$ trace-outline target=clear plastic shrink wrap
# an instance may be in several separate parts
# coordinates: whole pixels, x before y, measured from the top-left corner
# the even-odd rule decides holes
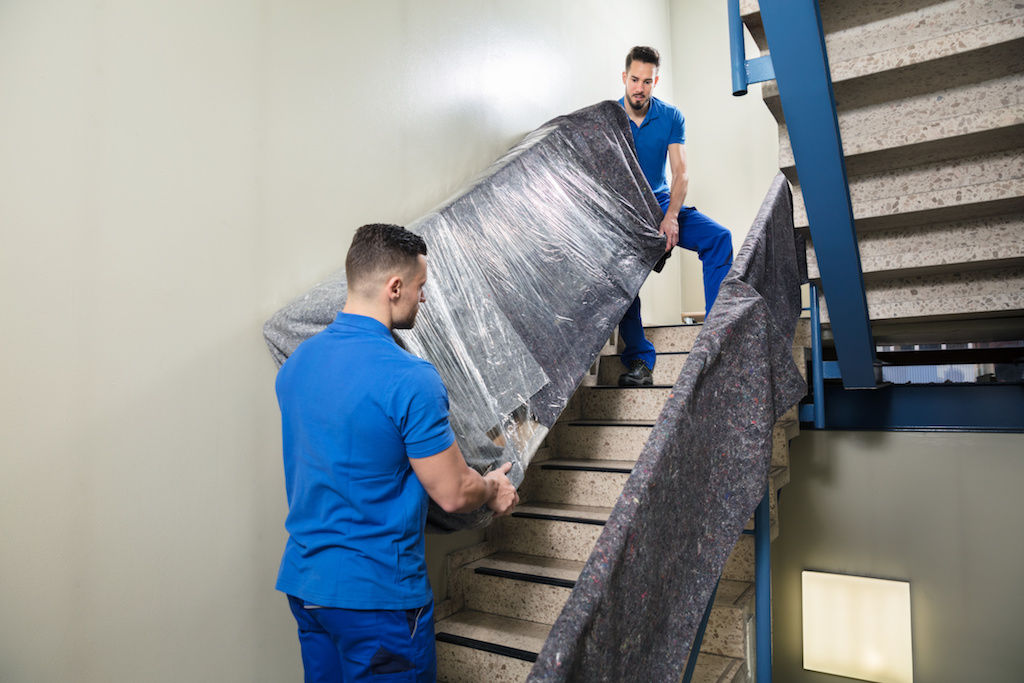
[[[452,428],[468,464],[483,474],[507,461],[514,463],[508,477],[518,486],[530,460],[664,250],[664,240],[657,230],[662,214],[636,159],[627,117],[617,102],[607,101],[555,119],[530,134],[483,173],[476,182],[407,228],[423,237],[428,246],[427,302],[422,306],[414,329],[394,333],[403,347],[435,364],[449,390]],[[300,344],[332,322],[344,305],[346,289],[343,269],[277,312],[264,326],[265,338],[278,365]],[[490,518],[486,508],[470,514],[449,514],[432,503],[428,517],[430,530],[454,530],[481,525]]]

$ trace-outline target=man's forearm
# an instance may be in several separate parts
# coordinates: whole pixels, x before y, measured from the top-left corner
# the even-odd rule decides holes
[[[498,485],[496,481],[485,477],[467,466],[463,476],[463,483],[458,507],[454,512],[464,513],[469,512],[478,508],[492,500],[497,493]]]
[[[665,212],[666,216],[677,216],[684,203],[688,188],[688,175],[684,172],[673,177],[672,183],[670,189],[670,202]]]

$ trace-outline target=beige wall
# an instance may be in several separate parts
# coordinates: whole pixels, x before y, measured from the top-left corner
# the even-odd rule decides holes
[[[741,245],[773,178],[778,172],[778,133],[775,121],[761,99],[760,85],[752,85],[745,97],[732,97],[727,21],[727,3],[723,0],[671,0],[672,53],[671,65],[674,75],[673,101],[685,115],[690,186],[686,204],[693,205],[731,230],[735,252]],[[682,310],[701,312],[705,309],[700,262],[694,253],[677,249],[673,259],[682,255]],[[758,53],[752,39],[746,34],[748,57],[756,57]]]
[[[276,308],[339,265],[354,226],[373,220],[409,222],[459,187],[527,131],[556,115],[621,93],[621,58],[632,43],[669,44],[667,1],[631,2],[627,16],[615,2],[376,1],[372,2],[119,0],[97,3],[26,0],[0,3],[0,291],[3,327],[0,530],[4,556],[0,566],[0,680],[299,681],[300,671],[291,617],[272,587],[282,543],[285,511],[271,361],[260,336],[261,322]]]
[[[939,683],[1020,681],[1024,664],[1020,621],[1024,606],[1020,582],[1024,572],[1024,545],[1020,541],[1024,515],[1019,489],[1024,479],[1024,435],[1012,434],[888,433],[871,432],[805,432],[791,443],[791,480],[780,497],[780,535],[772,547],[775,680],[823,683],[850,679],[802,670],[801,570],[814,570],[910,581],[915,680]]]

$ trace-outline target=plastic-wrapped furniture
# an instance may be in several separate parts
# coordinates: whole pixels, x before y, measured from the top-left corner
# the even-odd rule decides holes
[[[428,247],[428,299],[419,312],[415,329],[395,332],[400,345],[435,364],[449,390],[452,426],[468,464],[483,473],[507,461],[514,463],[509,476],[518,486],[529,462],[664,250],[664,238],[656,231],[662,214],[637,162],[627,117],[617,102],[607,101],[554,119],[528,135],[460,193],[407,228],[423,237]],[[275,360],[280,365],[301,342],[325,328],[344,305],[346,290],[343,269],[276,313],[265,325],[264,334]],[[428,518],[432,530],[454,530],[484,524],[490,516],[486,508],[467,515],[448,514],[432,503]]]

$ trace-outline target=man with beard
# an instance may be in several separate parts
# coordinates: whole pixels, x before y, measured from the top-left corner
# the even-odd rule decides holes
[[[447,512],[468,512],[486,504],[498,515],[510,513],[519,497],[506,476],[509,463],[483,477],[466,465],[449,425],[447,392],[435,367],[398,346],[391,330],[413,328],[428,274],[424,239],[396,225],[372,224],[358,229],[346,258],[347,302],[332,324],[300,345],[281,367],[275,384],[281,413],[285,476],[289,510],[286,523],[289,536],[275,587],[287,595],[298,629],[306,681],[327,682],[375,680],[378,675],[405,673],[401,680],[434,681],[436,673],[432,594],[427,575],[424,541],[428,494]]]
[[[666,256],[677,243],[686,249],[697,252],[702,263],[706,310],[710,312],[720,285],[732,263],[732,243],[730,231],[690,206],[683,205],[687,193],[688,181],[685,147],[685,119],[677,108],[651,95],[659,77],[660,55],[653,47],[635,46],[626,56],[623,78],[626,93],[619,101],[628,115],[640,166],[665,214],[659,231],[666,236]],[[656,355],[653,345],[646,339],[640,314],[640,302],[638,296],[622,319],[619,329],[625,345],[622,362],[629,369],[619,377],[619,386],[640,386],[652,384],[652,376]],[[671,186],[666,178],[666,161],[671,170]]]

